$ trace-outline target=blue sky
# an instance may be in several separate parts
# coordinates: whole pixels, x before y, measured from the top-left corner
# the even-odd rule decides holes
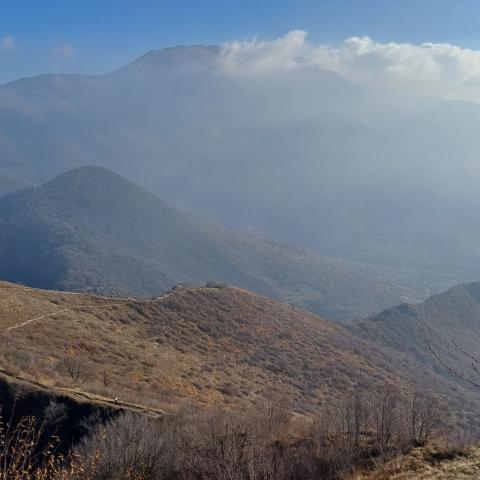
[[[0,83],[24,76],[47,72],[71,72],[100,73],[114,69],[150,49],[180,44],[199,43],[217,44],[233,40],[240,40],[257,35],[263,39],[273,39],[285,35],[289,30],[300,29],[309,32],[308,41],[330,43],[340,42],[348,37],[367,35],[379,42],[446,42],[466,48],[480,49],[480,2],[476,0],[300,0],[293,1],[237,0],[174,0],[170,1],[128,0],[0,0]]]

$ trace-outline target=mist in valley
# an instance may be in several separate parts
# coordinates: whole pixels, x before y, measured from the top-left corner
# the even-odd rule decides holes
[[[127,176],[174,205],[194,210],[236,228],[258,230],[324,254],[377,264],[449,272],[455,280],[467,280],[480,274],[477,267],[479,223],[476,219],[479,170],[477,158],[480,140],[476,131],[480,115],[475,84],[480,54],[439,45],[379,44],[368,38],[352,38],[336,46],[310,44],[305,32],[293,31],[278,40],[233,42],[217,47],[191,46],[153,51],[108,75],[44,75],[7,84],[0,88],[0,144],[3,192],[38,184],[70,168],[86,164],[102,165]]]

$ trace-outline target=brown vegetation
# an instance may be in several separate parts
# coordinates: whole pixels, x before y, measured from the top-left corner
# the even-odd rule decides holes
[[[470,446],[448,446],[441,444],[433,444],[425,447],[417,448],[404,455],[396,457],[381,467],[372,471],[360,472],[353,476],[353,480],[463,480],[480,478],[480,448]]]
[[[129,401],[138,403],[138,412],[148,404],[169,414],[145,418],[127,407],[123,416],[97,425],[69,457],[58,456],[51,448],[46,455],[14,449],[32,459],[27,472],[3,477],[22,480],[151,479],[200,480],[213,479],[246,480],[341,478],[352,474],[379,479],[386,472],[401,472],[416,455],[434,463],[448,461],[449,452],[436,450],[427,458],[427,447],[449,417],[440,413],[440,404],[463,408],[460,388],[449,400],[444,397],[446,381],[391,351],[383,350],[316,316],[236,288],[215,284],[200,288],[178,287],[161,298],[144,301],[106,298],[35,290],[8,284],[0,284],[0,326],[3,330],[0,363],[3,374],[51,389],[80,395],[91,401],[103,401],[119,407]],[[414,388],[416,380],[422,382],[422,391],[440,392],[438,401]],[[28,429],[27,439],[38,426],[28,419],[18,427]],[[8,468],[21,468],[13,454],[6,452]]]
[[[269,401],[238,413],[215,409],[206,411],[186,410],[157,420],[129,412],[105,423],[95,425],[88,436],[66,456],[55,453],[55,437],[49,438],[40,449],[44,425],[37,426],[33,417],[23,418],[15,429],[8,425],[3,432],[0,453],[0,479],[37,480],[158,480],[305,480],[342,478],[359,470],[374,470],[381,466],[388,466],[391,460],[407,453],[419,441],[411,437],[412,412],[416,412],[420,404],[429,409],[429,418],[438,420],[430,426],[428,440],[438,433],[439,410],[433,402],[417,395],[405,397],[390,387],[385,387],[368,396],[358,393],[344,397],[338,405],[329,405],[318,410],[312,420],[289,414],[285,404]]]
[[[383,350],[331,323],[308,313],[233,287],[214,285],[201,288],[178,287],[161,298],[148,301],[106,298],[29,289],[9,284],[0,284],[0,329],[4,330],[1,340],[0,367],[6,375],[39,383],[47,388],[78,393],[91,400],[106,400],[151,407],[172,413],[192,402],[198,405],[244,408],[272,394],[291,398],[291,409],[302,414],[313,413],[322,402],[337,402],[343,393],[357,389],[369,391],[379,384],[395,385],[404,392],[414,390],[416,383],[439,394],[440,401],[451,406],[453,411],[477,407],[475,397],[466,400],[466,392],[459,387],[454,391],[447,380],[411,362],[404,356]]]

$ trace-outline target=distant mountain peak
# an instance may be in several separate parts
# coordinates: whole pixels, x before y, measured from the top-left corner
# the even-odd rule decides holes
[[[70,178],[77,178],[92,179],[102,177],[108,177],[114,179],[115,178],[119,180],[126,181],[126,178],[116,173],[112,170],[108,168],[100,166],[94,165],[83,165],[67,171],[53,178],[50,182],[57,181],[63,181]]]
[[[218,64],[219,55],[221,48],[213,45],[181,45],[179,46],[151,50],[138,58],[118,71],[133,70],[141,70],[150,71],[159,69],[171,72],[171,71],[197,69],[212,69],[217,68]]]
[[[38,188],[38,190],[47,190],[56,184],[61,185],[66,189],[80,189],[85,190],[87,184],[91,189],[91,186],[97,184],[108,190],[144,190],[143,188],[131,181],[109,169],[104,167],[92,165],[81,166],[65,172],[57,176]]]
[[[115,175],[119,177],[121,176],[117,174],[112,170],[105,167],[94,165],[84,165],[72,169],[65,172],[66,173],[60,174],[57,178],[63,177],[61,176],[66,175],[70,176],[83,175],[89,175],[93,174],[102,175],[108,174],[109,175]]]

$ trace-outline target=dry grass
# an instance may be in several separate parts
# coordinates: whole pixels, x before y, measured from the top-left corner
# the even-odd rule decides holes
[[[243,400],[254,400],[271,391],[292,396],[298,409],[312,408],[315,403],[353,386],[357,380],[375,377],[382,381],[391,376],[379,366],[373,366],[367,357],[354,351],[350,335],[341,329],[312,315],[238,289],[230,288],[178,288],[156,302],[134,302],[116,300],[117,305],[100,308],[113,303],[110,299],[26,289],[6,284],[0,288],[0,327],[7,328],[53,312],[63,311],[6,333],[3,337],[4,347],[0,365],[15,376],[32,378],[49,386],[87,391],[108,398],[114,397],[162,408],[189,400],[207,404],[222,404],[228,406]],[[58,367],[66,356],[78,359],[85,371],[77,382]],[[87,308],[64,309],[77,305],[92,306]]]
[[[345,392],[358,387],[368,391],[376,384],[391,383],[408,390],[414,379],[441,392],[444,381],[429,371],[417,368],[402,357],[388,353],[352,335],[342,328],[306,312],[233,287],[177,288],[155,301],[133,301],[29,289],[9,284],[0,284],[0,329],[4,330],[38,317],[44,317],[1,335],[0,368],[6,373],[17,378],[39,382],[47,387],[88,393],[89,398],[127,402],[150,407],[164,411],[175,411],[184,404],[220,405],[229,408],[273,395],[290,397],[293,410],[304,413],[311,411],[326,400],[334,404]],[[82,373],[78,379],[71,378],[61,365],[66,356],[80,361]],[[463,403],[462,391],[450,395],[452,402]],[[43,316],[60,311],[57,315]]]
[[[403,457],[399,457],[389,463],[376,471],[371,473],[365,473],[354,476],[354,480],[452,480],[477,479],[480,478],[480,447],[464,448],[458,448],[450,446],[431,445],[427,447],[414,449],[413,451]]]

